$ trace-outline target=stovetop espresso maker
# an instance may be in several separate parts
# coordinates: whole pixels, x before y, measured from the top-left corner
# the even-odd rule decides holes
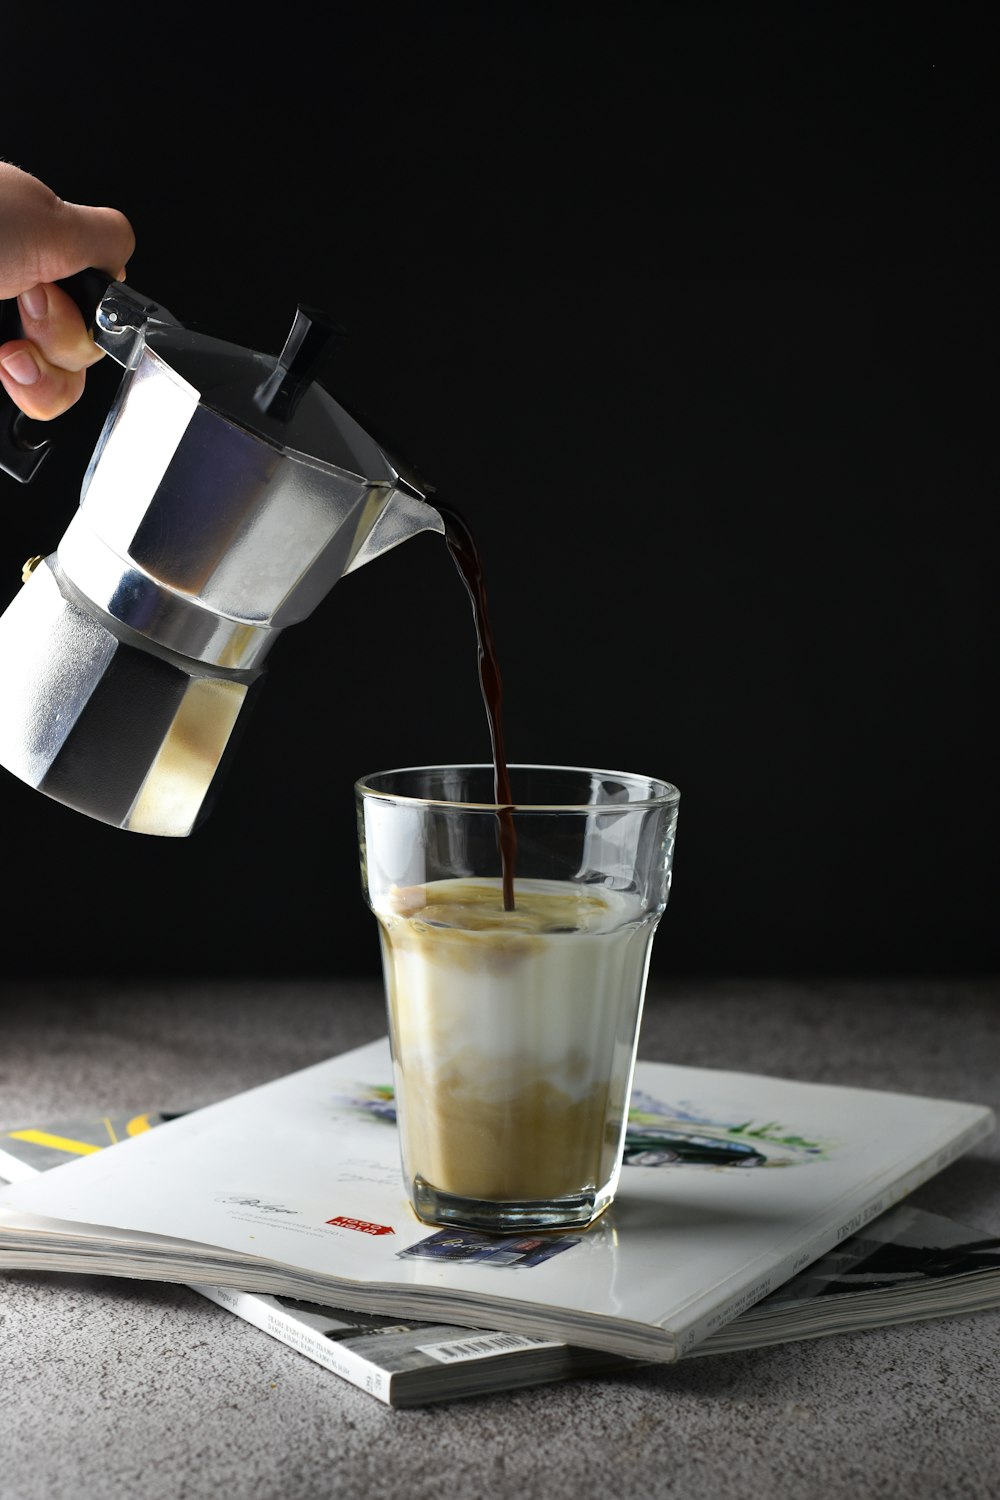
[[[275,358],[185,328],[160,305],[98,272],[65,283],[93,319],[94,341],[125,370],[83,481],[80,504],[54,553],[25,563],[24,584],[0,618],[0,765],[43,793],[108,825],[153,835],[188,836],[206,816],[238,723],[262,685],[267,655],[284,629],[307,618],[338,579],[421,531],[444,532],[444,523],[420,483],[333,398],[319,378],[338,330],[328,317],[300,305],[283,349]],[[29,482],[48,448],[25,435],[30,425],[0,391],[10,419],[0,423],[0,469]],[[9,321],[14,304],[2,304],[9,320],[2,338],[21,336]]]

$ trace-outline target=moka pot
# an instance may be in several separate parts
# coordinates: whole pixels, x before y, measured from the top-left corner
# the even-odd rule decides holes
[[[158,305],[121,283],[88,271],[95,342],[125,370],[82,484],[80,504],[54,553],[26,563],[23,585],[0,617],[0,765],[43,793],[106,824],[151,835],[188,836],[203,819],[237,729],[264,677],[266,658],[283,630],[309,616],[339,578],[421,531],[444,531],[444,523],[421,487],[332,396],[317,377],[337,329],[326,316],[300,305],[283,350],[276,358],[190,331]],[[0,467],[23,482],[31,479],[49,446],[29,440],[27,423],[10,403],[11,421],[0,425]]]

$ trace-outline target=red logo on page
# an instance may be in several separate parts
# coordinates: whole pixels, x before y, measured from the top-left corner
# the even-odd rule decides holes
[[[347,1216],[337,1216],[325,1222],[332,1226],[346,1228],[376,1236],[395,1233],[391,1227]]]

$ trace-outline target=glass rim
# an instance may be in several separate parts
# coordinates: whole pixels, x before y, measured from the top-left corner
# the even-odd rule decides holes
[[[492,762],[458,762],[398,767],[369,773],[354,782],[356,796],[393,804],[495,813],[500,811],[592,814],[602,809],[612,812],[656,808],[676,805],[681,797],[677,787],[661,778],[602,768],[508,761],[508,771],[569,772],[578,775],[615,778],[633,784],[643,782],[661,789],[658,793],[625,803],[584,803],[554,802],[534,803],[517,802],[509,803],[460,801],[441,797],[424,797],[380,789],[369,784],[379,778],[425,771],[495,770]]]

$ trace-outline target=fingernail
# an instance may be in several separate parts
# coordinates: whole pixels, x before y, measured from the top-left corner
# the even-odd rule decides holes
[[[8,374],[18,385],[27,386],[32,385],[40,379],[41,373],[31,354],[24,350],[19,350],[5,357],[0,363]]]
[[[38,320],[45,317],[48,312],[48,301],[47,294],[43,286],[39,285],[22,293],[19,299],[22,309],[31,319]]]

